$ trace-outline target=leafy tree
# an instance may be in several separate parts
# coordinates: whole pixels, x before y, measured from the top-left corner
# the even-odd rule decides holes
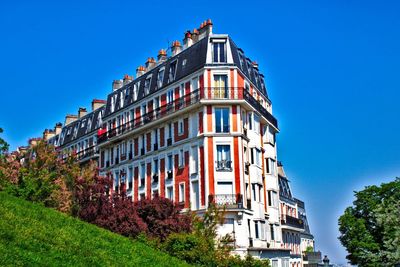
[[[218,227],[224,220],[225,210],[217,207],[215,204],[211,203],[203,216],[194,216],[194,231],[191,233],[187,233],[171,234],[162,245],[162,249],[171,255],[184,260],[191,264],[203,266],[245,266],[256,267],[261,266],[266,267],[270,266],[268,260],[260,260],[248,255],[243,259],[238,256],[231,255],[231,253],[234,248],[231,244],[234,242],[233,238],[229,235],[219,238],[217,233]]]
[[[4,139],[0,137],[0,156],[4,155],[8,150],[9,149],[9,145]],[[3,129],[1,127],[0,130],[0,134],[3,133]]]
[[[394,181],[389,183],[384,183],[379,186],[368,186],[363,190],[355,193],[356,200],[353,202],[353,206],[347,208],[344,213],[339,219],[339,229],[341,233],[339,239],[346,248],[348,252],[347,258],[352,264],[356,264],[360,266],[393,266],[400,263],[400,177]]]
[[[73,204],[72,193],[74,186],[74,182],[80,171],[79,165],[74,157],[69,157],[65,160],[61,160],[58,155],[53,146],[43,142],[38,142],[38,144],[32,147],[23,154],[13,153],[7,156],[0,166],[0,172],[3,173],[2,184],[3,189],[17,196],[30,201],[42,203],[46,206],[55,208],[63,212],[70,213]]]

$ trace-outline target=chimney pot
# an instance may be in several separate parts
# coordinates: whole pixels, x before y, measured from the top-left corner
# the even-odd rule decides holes
[[[93,99],[92,104],[92,111],[93,111],[101,107],[106,104],[106,101],[105,100]]]
[[[77,115],[67,114],[65,118],[65,122],[64,125],[66,126],[71,123],[77,120],[78,116]]]
[[[172,45],[172,56],[174,56],[180,53],[182,49],[181,45],[179,41],[174,41]]]
[[[58,122],[57,124],[56,122],[54,129],[55,135],[57,135],[61,133],[62,127],[62,123]]]
[[[114,80],[112,84],[112,88],[114,92],[115,91],[119,89],[123,86],[123,81],[121,80]]]
[[[158,62],[162,62],[166,60],[167,58],[167,54],[166,50],[162,49],[158,52],[158,54],[157,58]]]
[[[125,85],[133,81],[133,77],[128,75],[129,74],[125,74],[123,80],[123,85]]]
[[[145,70],[145,67],[143,66],[139,66],[136,70],[136,76],[137,78],[144,74]]]
[[[86,108],[80,107],[78,110],[78,118],[81,118],[87,114],[87,112]]]

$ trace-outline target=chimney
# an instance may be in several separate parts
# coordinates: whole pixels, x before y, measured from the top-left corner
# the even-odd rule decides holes
[[[164,62],[167,58],[167,54],[166,50],[162,49],[158,52],[158,54],[157,59],[159,63]]]
[[[78,118],[81,118],[87,114],[87,112],[86,108],[80,107],[78,110]]]
[[[121,80],[114,80],[112,84],[112,90],[115,91],[119,89],[123,86],[123,81]]]
[[[55,135],[57,135],[61,133],[62,129],[62,123],[59,122],[58,124],[57,122],[54,128]]]
[[[180,53],[182,49],[181,45],[179,41],[174,41],[171,48],[172,52],[172,56],[174,56]]]
[[[78,116],[77,115],[67,114],[65,118],[65,122],[64,125],[66,126],[71,123],[77,120]]]
[[[45,129],[45,131],[43,133],[43,138],[46,142],[47,141],[51,138],[55,136],[55,132],[49,129]]]
[[[156,63],[154,58],[153,57],[149,57],[146,62],[145,65],[147,71],[151,69],[155,66],[155,62]]]
[[[28,144],[30,148],[31,148],[37,145],[37,143],[42,139],[40,138],[31,138],[28,140]]]
[[[123,85],[125,85],[133,81],[133,76],[130,76],[127,74],[126,73],[123,79]]]
[[[184,41],[183,39],[184,49],[185,49],[189,47],[193,44],[192,36],[190,31],[187,31],[185,34]]]
[[[213,24],[211,20],[212,19],[208,19],[208,20],[203,22],[200,26],[199,33],[199,41],[210,34],[212,34],[212,30]]]
[[[193,43],[196,43],[198,41],[199,37],[199,31],[197,29],[193,29],[192,36]]]
[[[145,72],[145,67],[143,66],[139,66],[136,70],[136,76],[137,78],[144,74]]]
[[[255,61],[253,61],[252,64],[254,68],[258,70],[258,63]]]
[[[93,111],[101,107],[106,104],[106,101],[105,100],[93,99],[92,104],[92,111]]]

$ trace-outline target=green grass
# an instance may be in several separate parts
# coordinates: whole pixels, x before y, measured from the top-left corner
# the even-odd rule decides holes
[[[154,249],[138,241],[132,240],[68,216],[51,209],[10,196],[0,191],[0,266],[187,266],[186,263]]]

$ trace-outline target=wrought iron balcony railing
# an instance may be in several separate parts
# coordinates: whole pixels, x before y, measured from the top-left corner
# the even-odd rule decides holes
[[[219,160],[215,162],[216,164],[216,171],[232,171],[232,161],[230,160]]]
[[[271,115],[263,105],[250,94],[245,88],[239,87],[210,87],[206,88],[200,88],[182,97],[155,109],[145,114],[107,131],[101,128],[98,132],[98,143],[100,144],[114,137],[136,129],[153,121],[162,118],[175,112],[193,105],[197,103],[201,100],[244,100],[255,109],[272,124],[276,127],[278,127],[276,118]],[[167,145],[171,145],[172,143],[167,139]]]
[[[281,222],[282,225],[285,225],[290,226],[295,228],[304,229],[304,224],[303,220],[287,215],[282,215]]]
[[[98,152],[97,146],[93,145],[93,146],[87,148],[76,153],[76,155],[77,159],[81,161],[82,160],[89,158],[96,155]]]
[[[227,208],[243,208],[243,198],[242,194],[217,194],[215,195],[209,195],[209,201],[210,203],[214,203],[218,206],[224,206]]]

